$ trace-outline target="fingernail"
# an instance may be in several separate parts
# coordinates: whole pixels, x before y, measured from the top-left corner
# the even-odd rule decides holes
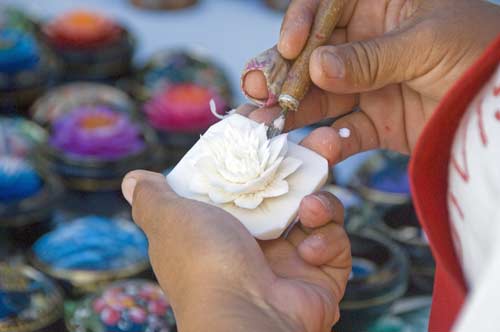
[[[315,194],[311,196],[318,201],[323,206],[325,210],[330,212],[331,215],[333,211],[333,210],[329,200],[325,197],[319,194]]]
[[[283,26],[282,26],[280,30],[280,32],[279,41],[280,41],[282,40],[285,33],[285,30]]]
[[[130,177],[123,180],[122,185],[122,192],[124,197],[130,205],[131,203],[132,205],[133,198],[133,194],[137,183],[136,179]]]
[[[345,78],[345,65],[342,59],[336,54],[328,50],[324,50],[321,54],[321,64],[324,72],[327,77],[332,78]]]
[[[318,235],[314,235],[310,236],[304,240],[304,245],[309,247],[314,251],[322,251],[325,247],[325,245],[323,237],[317,234]]]

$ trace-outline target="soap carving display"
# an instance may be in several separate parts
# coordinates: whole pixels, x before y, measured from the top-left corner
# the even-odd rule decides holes
[[[273,239],[279,237],[295,218],[302,198],[318,189],[325,183],[328,176],[328,164],[326,160],[314,152],[288,141],[286,133],[272,139],[267,138],[266,127],[238,114],[232,114],[211,127],[207,131],[167,177],[168,184],[181,196],[215,205],[225,210],[242,222],[252,235],[261,240]]]

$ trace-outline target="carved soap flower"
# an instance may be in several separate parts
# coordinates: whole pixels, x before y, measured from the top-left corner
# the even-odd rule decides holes
[[[167,182],[176,193],[183,197],[214,205],[233,215],[255,237],[261,240],[277,239],[291,225],[296,218],[301,200],[307,195],[321,188],[328,179],[329,169],[327,160],[314,152],[287,140],[287,135],[281,135],[269,140],[266,134],[266,127],[238,114],[232,114],[212,126],[208,130],[173,169],[167,176]]]
[[[287,135],[281,135],[269,141],[264,123],[254,127],[246,121],[239,121],[239,118],[231,118],[228,123],[221,132],[210,132],[200,138],[202,152],[194,162],[194,166],[197,171],[193,176],[189,189],[196,193],[208,195],[211,201],[217,204],[232,203],[239,207],[249,209],[255,209],[267,198],[282,196],[290,190],[286,178],[297,170],[302,163],[300,160],[286,156],[287,150]]]

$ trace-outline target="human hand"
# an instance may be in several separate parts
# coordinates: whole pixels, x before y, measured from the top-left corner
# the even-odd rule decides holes
[[[177,196],[169,187],[163,175],[144,171],[133,171],[126,176],[122,186],[124,195],[131,204],[134,219],[145,232],[148,238],[150,259],[157,279],[172,303],[180,331],[268,331],[327,332],[339,316],[338,303],[342,297],[351,269],[351,258],[349,241],[343,227],[343,208],[339,201],[329,193],[324,192],[307,196],[301,203],[299,215],[303,227],[295,227],[287,237],[271,241],[257,242],[238,220],[220,208]]]
[[[461,75],[468,69],[500,31],[500,7],[484,1],[456,0],[347,0],[340,21],[331,38],[330,45],[318,48],[313,54],[310,63],[310,76],[315,85],[302,103],[298,113],[289,113],[285,129],[289,130],[307,125],[323,119],[344,116],[335,122],[332,128],[320,128],[305,139],[310,145],[323,152],[333,164],[358,152],[376,148],[383,148],[409,154],[415,145],[421,131],[444,95]],[[278,46],[280,53],[289,60],[297,57],[306,42],[319,0],[293,0],[284,20]],[[248,94],[258,99],[265,99],[267,93],[262,75],[258,72],[247,74],[244,86]],[[279,108],[258,109],[249,116],[257,121],[268,122],[278,115]],[[351,136],[342,140],[337,133],[340,128],[350,128]],[[347,114],[357,106],[360,111]]]

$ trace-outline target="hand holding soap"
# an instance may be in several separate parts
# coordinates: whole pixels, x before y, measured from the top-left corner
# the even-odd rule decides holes
[[[327,181],[329,170],[327,160],[312,151],[288,141],[286,135],[281,135],[270,140],[266,136],[266,127],[238,114],[233,114],[212,126],[208,130],[170,173],[167,177],[167,181],[174,191],[181,196],[217,206],[230,213],[244,225],[254,237],[263,240],[275,239],[280,236],[296,217],[302,198],[320,188]]]

